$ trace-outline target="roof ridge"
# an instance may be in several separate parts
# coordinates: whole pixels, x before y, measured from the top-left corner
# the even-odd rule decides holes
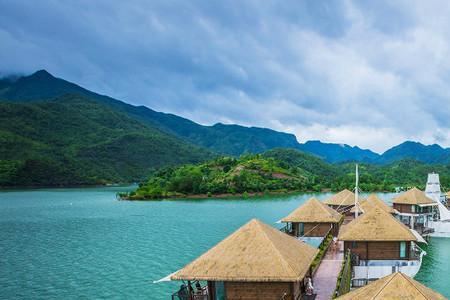
[[[424,299],[429,299],[416,285],[414,281],[412,281],[412,279],[407,276],[406,277],[403,273],[399,272],[401,276],[405,279],[424,297]]]
[[[412,234],[411,229],[409,228],[399,220],[388,213],[386,214],[388,214],[400,225],[401,225],[402,228],[407,230],[409,233],[413,235],[415,234]],[[377,209],[381,210],[380,208]],[[416,239],[417,241],[417,238]]]
[[[377,297],[383,290],[393,279],[398,273],[397,271],[396,273],[393,273],[395,274],[390,277],[392,278],[390,278],[382,285],[378,291],[373,297],[372,299],[376,299]]]
[[[292,274],[296,274],[296,272],[292,267],[286,260],[282,254],[280,252],[277,246],[276,245],[268,235],[265,229],[262,225],[263,225],[262,222],[256,222],[260,230],[263,234],[263,235],[269,242],[272,246],[272,247],[275,251],[275,253],[280,259],[285,266],[287,266],[292,273]]]
[[[370,224],[366,223],[372,219],[372,225],[377,225],[385,228],[390,225],[399,225],[399,229],[402,231],[396,233],[396,236],[404,235],[403,238],[409,241],[417,241],[417,239],[409,229],[403,224],[389,213],[376,206],[370,210],[365,213],[360,217],[353,220],[345,226],[345,230],[341,230],[339,234],[338,238],[343,238],[347,240],[352,240],[349,236],[348,232],[353,231],[359,226],[367,227]],[[387,240],[397,240],[397,238],[392,238]],[[389,224],[388,222],[394,222],[393,224]],[[404,237],[408,235],[408,238]],[[388,218],[386,221],[385,217]],[[344,236],[347,235],[347,237]],[[355,240],[359,239],[354,239]]]
[[[326,208],[330,208],[327,205],[319,201],[318,199],[314,198],[312,199],[317,200],[314,202],[318,202],[319,207],[326,213],[330,216],[333,217],[333,215],[331,211]]]

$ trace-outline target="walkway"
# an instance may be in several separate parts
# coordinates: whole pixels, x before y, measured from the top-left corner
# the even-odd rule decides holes
[[[315,274],[313,278],[314,289],[314,293],[317,294],[316,300],[327,300],[332,299],[332,295],[334,290],[336,286],[337,278],[341,269],[343,260],[343,242],[338,242],[339,246],[339,250],[333,251],[331,245]]]

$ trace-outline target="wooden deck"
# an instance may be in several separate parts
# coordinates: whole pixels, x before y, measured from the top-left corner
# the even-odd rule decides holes
[[[338,249],[335,251],[330,247],[316,272],[313,278],[314,288],[314,293],[317,295],[315,299],[318,300],[327,300],[332,299],[332,295],[336,285],[337,278],[341,269],[342,264],[343,260],[343,242],[338,242]]]

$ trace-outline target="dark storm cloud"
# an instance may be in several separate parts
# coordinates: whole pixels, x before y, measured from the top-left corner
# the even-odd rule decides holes
[[[450,139],[448,132],[450,90],[447,86],[450,64],[447,59],[450,52],[448,10],[441,2],[424,2],[322,1],[97,1],[0,1],[0,70],[1,74],[28,73],[44,68],[55,75],[77,83],[87,88],[136,104],[143,104],[155,109],[179,114],[205,124],[228,122],[267,127],[296,133],[300,140],[313,139],[354,144],[380,150],[406,139],[415,139],[428,143],[438,141],[448,146]]]

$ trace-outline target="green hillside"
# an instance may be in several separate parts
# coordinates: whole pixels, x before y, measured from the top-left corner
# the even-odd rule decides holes
[[[134,106],[110,97],[98,94],[68,81],[53,76],[44,69],[27,76],[0,79],[0,99],[5,99],[12,102],[30,102],[51,99],[70,93],[82,95],[107,106],[153,128],[157,128],[169,134],[174,135],[198,146],[208,148],[215,152],[229,155],[238,156],[244,153],[261,153],[274,148],[291,148],[313,154],[331,163],[338,163],[354,161],[369,163],[385,164],[400,160],[409,158],[428,163],[450,163],[450,149],[445,149],[436,144],[428,146],[415,142],[408,141],[390,149],[381,155],[369,150],[343,144],[326,143],[319,141],[308,141],[304,143],[298,143],[295,135],[264,128],[235,125],[216,124],[212,126],[204,126],[182,117],[173,114],[156,111],[144,106]]]
[[[337,191],[344,189],[353,189],[355,184],[355,164],[329,164],[320,159],[293,149],[274,149],[259,155],[244,155],[239,158],[223,157],[205,163],[194,165],[187,165],[176,168],[166,168],[157,172],[134,192],[124,197],[131,199],[147,199],[196,196],[196,197],[233,195],[237,194],[301,192],[330,190]],[[450,187],[450,166],[443,166],[429,165],[412,160],[404,160],[388,165],[374,165],[366,164],[360,165],[360,187],[363,192],[384,191],[394,191],[395,187],[408,187],[417,186],[423,189],[428,173],[435,171],[440,173],[442,186],[445,190]]]
[[[211,126],[204,126],[187,119],[171,114],[158,112],[144,106],[134,106],[107,96],[101,95],[85,89],[75,84],[53,76],[45,70],[40,70],[31,75],[12,79],[0,79],[0,98],[15,102],[31,102],[44,99],[50,99],[70,93],[82,95],[106,105],[152,127],[157,128],[170,134],[175,135],[201,147],[205,147],[217,152],[232,155],[239,155],[243,153],[259,153],[277,147],[296,147],[298,143],[294,135],[263,128],[218,124]]]
[[[311,185],[309,174],[300,168],[284,168],[279,162],[271,158],[264,158],[260,155],[244,155],[239,158],[227,157],[222,157],[202,164],[194,165],[187,165],[177,168],[166,168],[153,175],[147,182],[140,186],[136,192],[129,195],[129,199],[150,199],[168,197],[181,197],[189,195],[217,195],[243,193],[300,191],[308,189]]]
[[[107,106],[78,95],[65,95],[50,101],[26,103],[16,103],[0,102],[0,186],[47,186],[92,184],[135,181],[143,179],[156,169],[164,166],[199,162],[212,157],[212,153],[159,130],[151,127]]]

